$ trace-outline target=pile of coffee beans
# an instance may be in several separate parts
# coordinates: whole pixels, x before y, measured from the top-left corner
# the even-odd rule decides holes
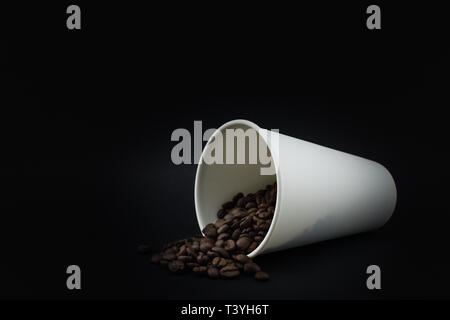
[[[193,237],[172,242],[165,245],[160,253],[153,254],[151,259],[153,263],[166,267],[172,272],[179,273],[189,270],[198,275],[206,275],[210,278],[234,278],[243,273],[251,275],[257,280],[269,280],[269,275],[261,270],[259,266],[250,259],[247,255],[257,248],[264,238],[271,224],[275,209],[277,189],[276,182],[259,191],[245,195],[239,193],[230,201],[223,204],[221,209],[217,213],[218,218],[215,223],[207,224],[202,231],[204,236]],[[148,247],[140,246],[138,250],[142,253],[149,253]]]

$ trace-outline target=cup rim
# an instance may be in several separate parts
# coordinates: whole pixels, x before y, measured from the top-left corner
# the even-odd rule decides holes
[[[273,218],[270,226],[267,233],[262,241],[251,253],[247,254],[248,257],[253,258],[260,254],[264,252],[264,248],[269,241],[271,237],[278,218],[279,213],[278,213],[280,205],[280,189],[281,185],[280,182],[279,165],[277,161],[277,157],[272,156],[275,155],[267,142],[267,138],[263,135],[262,137],[264,140],[271,153],[271,159],[273,162],[275,168],[275,172],[277,188],[276,203]],[[202,169],[205,164],[203,162],[203,158],[206,148],[206,146],[202,151],[201,157],[197,166],[194,190],[194,198],[196,215],[197,219],[200,229],[203,229],[200,221],[199,206],[199,196],[198,192],[199,182],[199,178],[201,175]],[[235,119],[237,120],[232,120],[225,123],[215,130],[209,139],[206,145],[208,145],[217,134],[222,131],[228,127],[235,125],[244,125],[257,130],[259,136],[259,130],[263,130],[258,125],[248,120],[242,119]]]

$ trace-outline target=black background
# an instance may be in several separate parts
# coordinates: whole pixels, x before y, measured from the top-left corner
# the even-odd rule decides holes
[[[369,31],[365,25],[367,4],[329,4],[282,6],[256,4],[252,6],[169,5],[165,7],[126,2],[78,3],[82,11],[82,31],[71,31],[66,29],[66,4],[21,4],[4,10],[6,40],[0,70],[1,83],[0,238],[0,298],[204,298],[296,299],[397,298],[449,298],[448,217],[448,119],[448,34],[445,29],[444,10],[435,6],[379,3],[382,10],[382,30]],[[371,159],[386,165],[396,180],[398,192],[397,209],[388,224],[378,231],[258,257],[257,261],[273,276],[269,283],[258,283],[249,278],[227,281],[174,276],[151,265],[145,257],[136,255],[137,244],[149,242],[156,247],[167,241],[199,233],[192,200],[196,165],[173,165],[170,159],[172,130],[180,127],[193,131],[193,120],[202,120],[204,130],[237,118],[248,119],[265,128],[279,128],[282,133]],[[382,267],[382,291],[367,291],[365,270],[372,263]],[[66,268],[73,263],[82,268],[82,291],[66,290]]]

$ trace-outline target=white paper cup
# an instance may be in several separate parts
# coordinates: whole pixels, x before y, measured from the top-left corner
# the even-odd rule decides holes
[[[233,120],[221,126],[210,138],[204,150],[197,169],[195,185],[195,205],[198,222],[201,230],[209,223],[214,223],[217,219],[216,215],[222,204],[228,201],[238,192],[248,193],[254,192],[276,181],[277,185],[277,202],[272,223],[264,240],[248,257],[254,257],[260,254],[294,247],[376,229],[386,223],[394,211],[396,202],[396,189],[394,180],[386,168],[376,162],[281,134],[273,133],[278,136],[279,148],[271,148],[270,140],[264,140],[268,144],[275,167],[276,175],[260,175],[261,164],[205,164],[203,158],[210,143],[218,133],[230,128],[255,129],[263,135],[268,131],[260,128],[255,124],[246,120]]]

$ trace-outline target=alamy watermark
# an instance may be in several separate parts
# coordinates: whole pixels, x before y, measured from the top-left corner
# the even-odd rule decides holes
[[[249,164],[261,166],[260,171],[260,175],[271,175],[275,174],[275,169],[274,158],[278,155],[279,147],[279,129],[274,129],[270,130],[260,129],[235,127],[219,131],[215,129],[208,129],[203,133],[201,121],[194,121],[194,135],[192,136],[189,130],[182,128],[175,129],[172,133],[171,140],[179,142],[172,148],[171,155],[172,162],[177,165],[184,164],[198,164],[201,160],[206,164],[236,164],[240,165]],[[205,147],[202,157],[203,142],[209,141]],[[192,154],[192,142],[193,144],[193,157]]]
[[[66,285],[69,290],[75,290],[73,289],[80,290],[81,288],[81,270],[79,266],[77,265],[71,265],[67,267],[66,272],[66,273],[70,275],[68,276],[66,281]]]
[[[66,9],[66,14],[68,15],[66,19],[66,25],[69,30],[81,30],[81,9],[79,5],[71,4]],[[377,30],[381,29],[381,8],[377,5],[369,5],[366,9],[366,14],[370,14],[369,15],[366,20],[366,25],[369,30]]]
[[[379,266],[377,265],[371,265],[367,267],[366,272],[366,273],[370,275],[367,279],[366,281],[366,285],[369,290],[375,290],[373,289],[380,290],[381,288],[381,270]]]

